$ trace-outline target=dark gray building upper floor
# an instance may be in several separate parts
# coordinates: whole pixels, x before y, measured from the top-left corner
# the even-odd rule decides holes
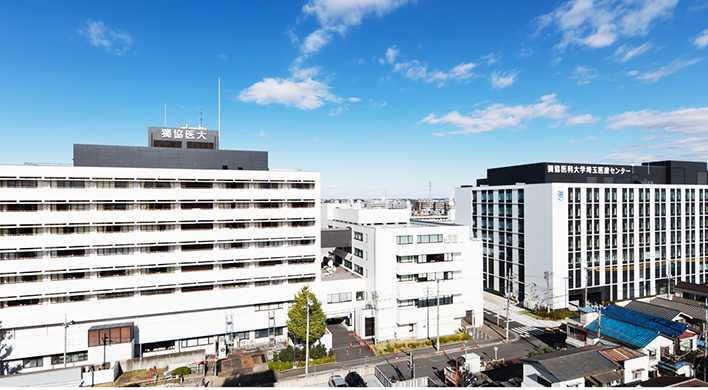
[[[268,152],[258,151],[218,150],[219,132],[202,128],[182,127],[178,128],[156,127],[148,127],[148,147],[74,144],[74,166],[116,167],[167,168],[193,169],[268,170]]]
[[[577,163],[558,163],[546,162],[488,169],[486,178],[477,180],[477,185],[512,185],[518,183],[530,184],[559,182],[566,183],[642,183],[665,184],[707,184],[708,173],[705,162],[671,161],[657,161],[635,166]]]

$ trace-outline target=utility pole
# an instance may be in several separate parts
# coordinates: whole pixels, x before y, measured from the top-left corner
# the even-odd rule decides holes
[[[440,284],[440,278],[438,277],[436,272],[437,292],[436,298],[437,308],[437,351],[439,354],[440,350],[440,304],[439,300],[440,290],[439,288]]]
[[[73,321],[67,322],[67,316],[65,313],[65,319],[63,324],[64,328],[64,349],[63,358],[64,368],[68,367],[67,366],[67,332],[69,325],[71,325],[75,324],[75,321]]]
[[[585,266],[586,276],[586,280],[584,292],[584,307],[589,307],[587,298],[589,281],[590,281],[590,268],[586,267]]]
[[[512,281],[514,277],[513,273],[512,272],[507,280],[507,289],[506,295],[507,301],[507,305],[506,312],[507,310],[506,327],[506,340],[510,339],[509,338],[509,330],[510,310],[510,300],[512,296],[512,292],[508,290],[510,290],[509,285],[511,285],[511,289],[513,289],[513,283]]]
[[[308,374],[309,364],[309,336],[310,322],[309,318],[310,308],[310,299],[308,295],[306,298],[306,305],[307,309],[306,318],[306,359],[305,374]]]
[[[704,310],[704,348],[703,367],[704,373],[703,377],[704,383],[706,380],[706,371],[708,370],[707,365],[706,358],[708,347],[708,298],[705,298],[704,305],[705,303]]]
[[[601,340],[601,322],[602,312],[601,314],[602,305],[598,306],[598,315],[599,313],[598,322],[598,333],[597,331],[598,339],[598,344]]]

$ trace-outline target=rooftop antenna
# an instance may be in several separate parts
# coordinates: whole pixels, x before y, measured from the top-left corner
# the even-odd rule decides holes
[[[202,128],[203,116],[203,108],[201,107],[199,107],[199,112],[200,114],[199,119],[200,121],[199,128]]]
[[[220,141],[220,78],[218,78],[218,141]]]

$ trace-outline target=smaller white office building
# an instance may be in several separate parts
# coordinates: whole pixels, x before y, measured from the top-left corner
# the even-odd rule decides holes
[[[378,342],[397,339],[434,339],[439,335],[451,335],[462,328],[483,326],[482,251],[482,241],[469,238],[469,227],[451,224],[410,221],[411,209],[367,209],[357,205],[324,203],[321,208],[324,228],[350,228],[352,237],[350,247],[331,248],[328,254],[340,269],[344,268],[357,279],[352,287],[359,291],[343,292],[324,278],[318,287],[331,286],[327,290],[327,304],[323,307],[329,317],[338,316],[348,317],[348,321],[359,336]],[[343,299],[332,299],[334,293]]]

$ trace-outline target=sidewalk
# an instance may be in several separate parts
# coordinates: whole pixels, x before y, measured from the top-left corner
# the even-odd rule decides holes
[[[539,320],[523,314],[519,312],[526,310],[510,304],[509,309],[510,321],[514,321],[523,324],[523,325],[541,328],[553,328],[558,327],[564,322],[557,321]],[[506,299],[485,291],[484,294],[484,308],[500,315],[502,318],[506,318],[506,311],[507,303]]]

